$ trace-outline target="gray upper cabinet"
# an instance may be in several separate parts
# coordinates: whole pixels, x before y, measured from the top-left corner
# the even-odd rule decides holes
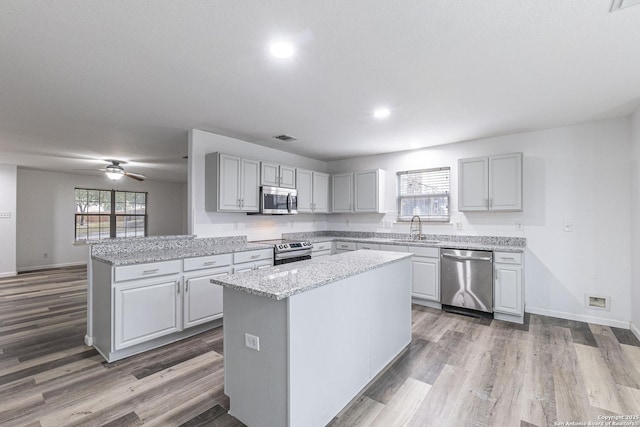
[[[384,213],[384,209],[383,205],[385,190],[385,171],[378,169],[362,171],[352,173],[332,174],[332,213],[365,213],[369,212]]]
[[[296,188],[296,168],[294,167],[288,166],[265,162],[261,162],[261,166],[260,185],[288,188]]]
[[[327,213],[329,209],[329,175],[327,174],[303,169],[297,169],[296,174],[297,192],[298,212],[303,213]]]
[[[257,212],[259,208],[259,191],[260,163],[256,161],[220,153],[212,153],[205,156],[205,207],[207,211],[248,212]]]
[[[522,153],[509,154],[476,158],[460,159],[458,163],[459,179],[459,186],[458,211],[522,211]]]

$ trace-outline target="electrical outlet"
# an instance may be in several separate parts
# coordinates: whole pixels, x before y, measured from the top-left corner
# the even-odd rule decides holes
[[[523,223],[518,221],[516,221],[515,226],[516,230],[518,231],[522,231],[523,229]]]
[[[346,226],[350,226],[350,220],[347,219],[346,222]]]
[[[569,219],[565,219],[563,224],[563,228],[564,232],[572,232],[573,230],[573,224],[571,220]]]
[[[245,346],[249,348],[254,350],[259,351],[259,337],[246,333],[245,334]]]
[[[462,225],[461,221],[455,221],[454,224],[456,230],[460,230],[462,229]]]
[[[238,222],[233,222],[233,229],[236,230],[238,229]]]

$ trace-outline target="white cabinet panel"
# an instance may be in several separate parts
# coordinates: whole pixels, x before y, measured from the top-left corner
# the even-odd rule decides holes
[[[458,210],[463,211],[522,211],[522,152],[503,155],[465,159],[460,159],[458,163],[459,173],[459,189]]]
[[[500,313],[522,316],[524,315],[523,292],[521,254],[513,253],[506,253],[494,252],[494,270],[495,275],[494,280],[494,311]]]
[[[289,188],[296,188],[296,168],[288,166],[265,162],[261,162],[260,185]]]
[[[354,212],[364,213],[365,212],[382,212],[384,211],[381,205],[384,197],[384,171],[378,169],[376,170],[364,171],[354,173]]]
[[[296,182],[298,193],[298,212],[319,213],[327,213],[329,210],[329,179],[330,175],[303,169],[296,169]]]
[[[463,159],[459,160],[459,205],[458,209],[461,211],[470,211],[479,210],[483,211],[488,209],[488,158]]]
[[[308,170],[298,169],[297,172],[297,205],[299,213],[312,213],[313,193],[313,171]]]
[[[412,259],[412,296],[424,299],[440,302],[440,285],[439,258],[434,258],[415,256]]]
[[[522,210],[522,155],[519,153],[499,156],[494,156],[489,158],[489,206],[491,210]]]
[[[123,285],[117,285],[114,289],[114,309],[115,349],[118,350],[156,338],[180,331],[180,319],[181,313],[179,301],[180,280],[170,280],[161,282],[155,281],[139,282]]]
[[[184,327],[190,327],[222,317],[223,313],[223,290],[222,286],[210,283],[211,278],[231,274],[232,268],[230,267],[219,269],[214,273],[210,273],[199,277],[185,278],[184,309]]]
[[[258,212],[259,194],[259,182],[260,166],[259,162],[221,153],[211,153],[205,156],[205,210],[210,211],[251,212]]]
[[[353,206],[353,173],[348,173],[346,174],[340,174],[332,175],[332,212],[337,213],[348,213],[352,212]]]

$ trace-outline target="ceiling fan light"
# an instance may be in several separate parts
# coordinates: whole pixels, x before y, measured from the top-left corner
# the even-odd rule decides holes
[[[120,171],[107,170],[105,173],[109,179],[110,179],[115,181],[120,179],[124,176],[124,172]]]

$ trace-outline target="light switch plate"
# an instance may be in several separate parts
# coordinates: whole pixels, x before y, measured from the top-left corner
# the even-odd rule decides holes
[[[8,212],[0,212],[0,218],[5,219],[10,219],[11,217],[11,213],[10,211]]]

